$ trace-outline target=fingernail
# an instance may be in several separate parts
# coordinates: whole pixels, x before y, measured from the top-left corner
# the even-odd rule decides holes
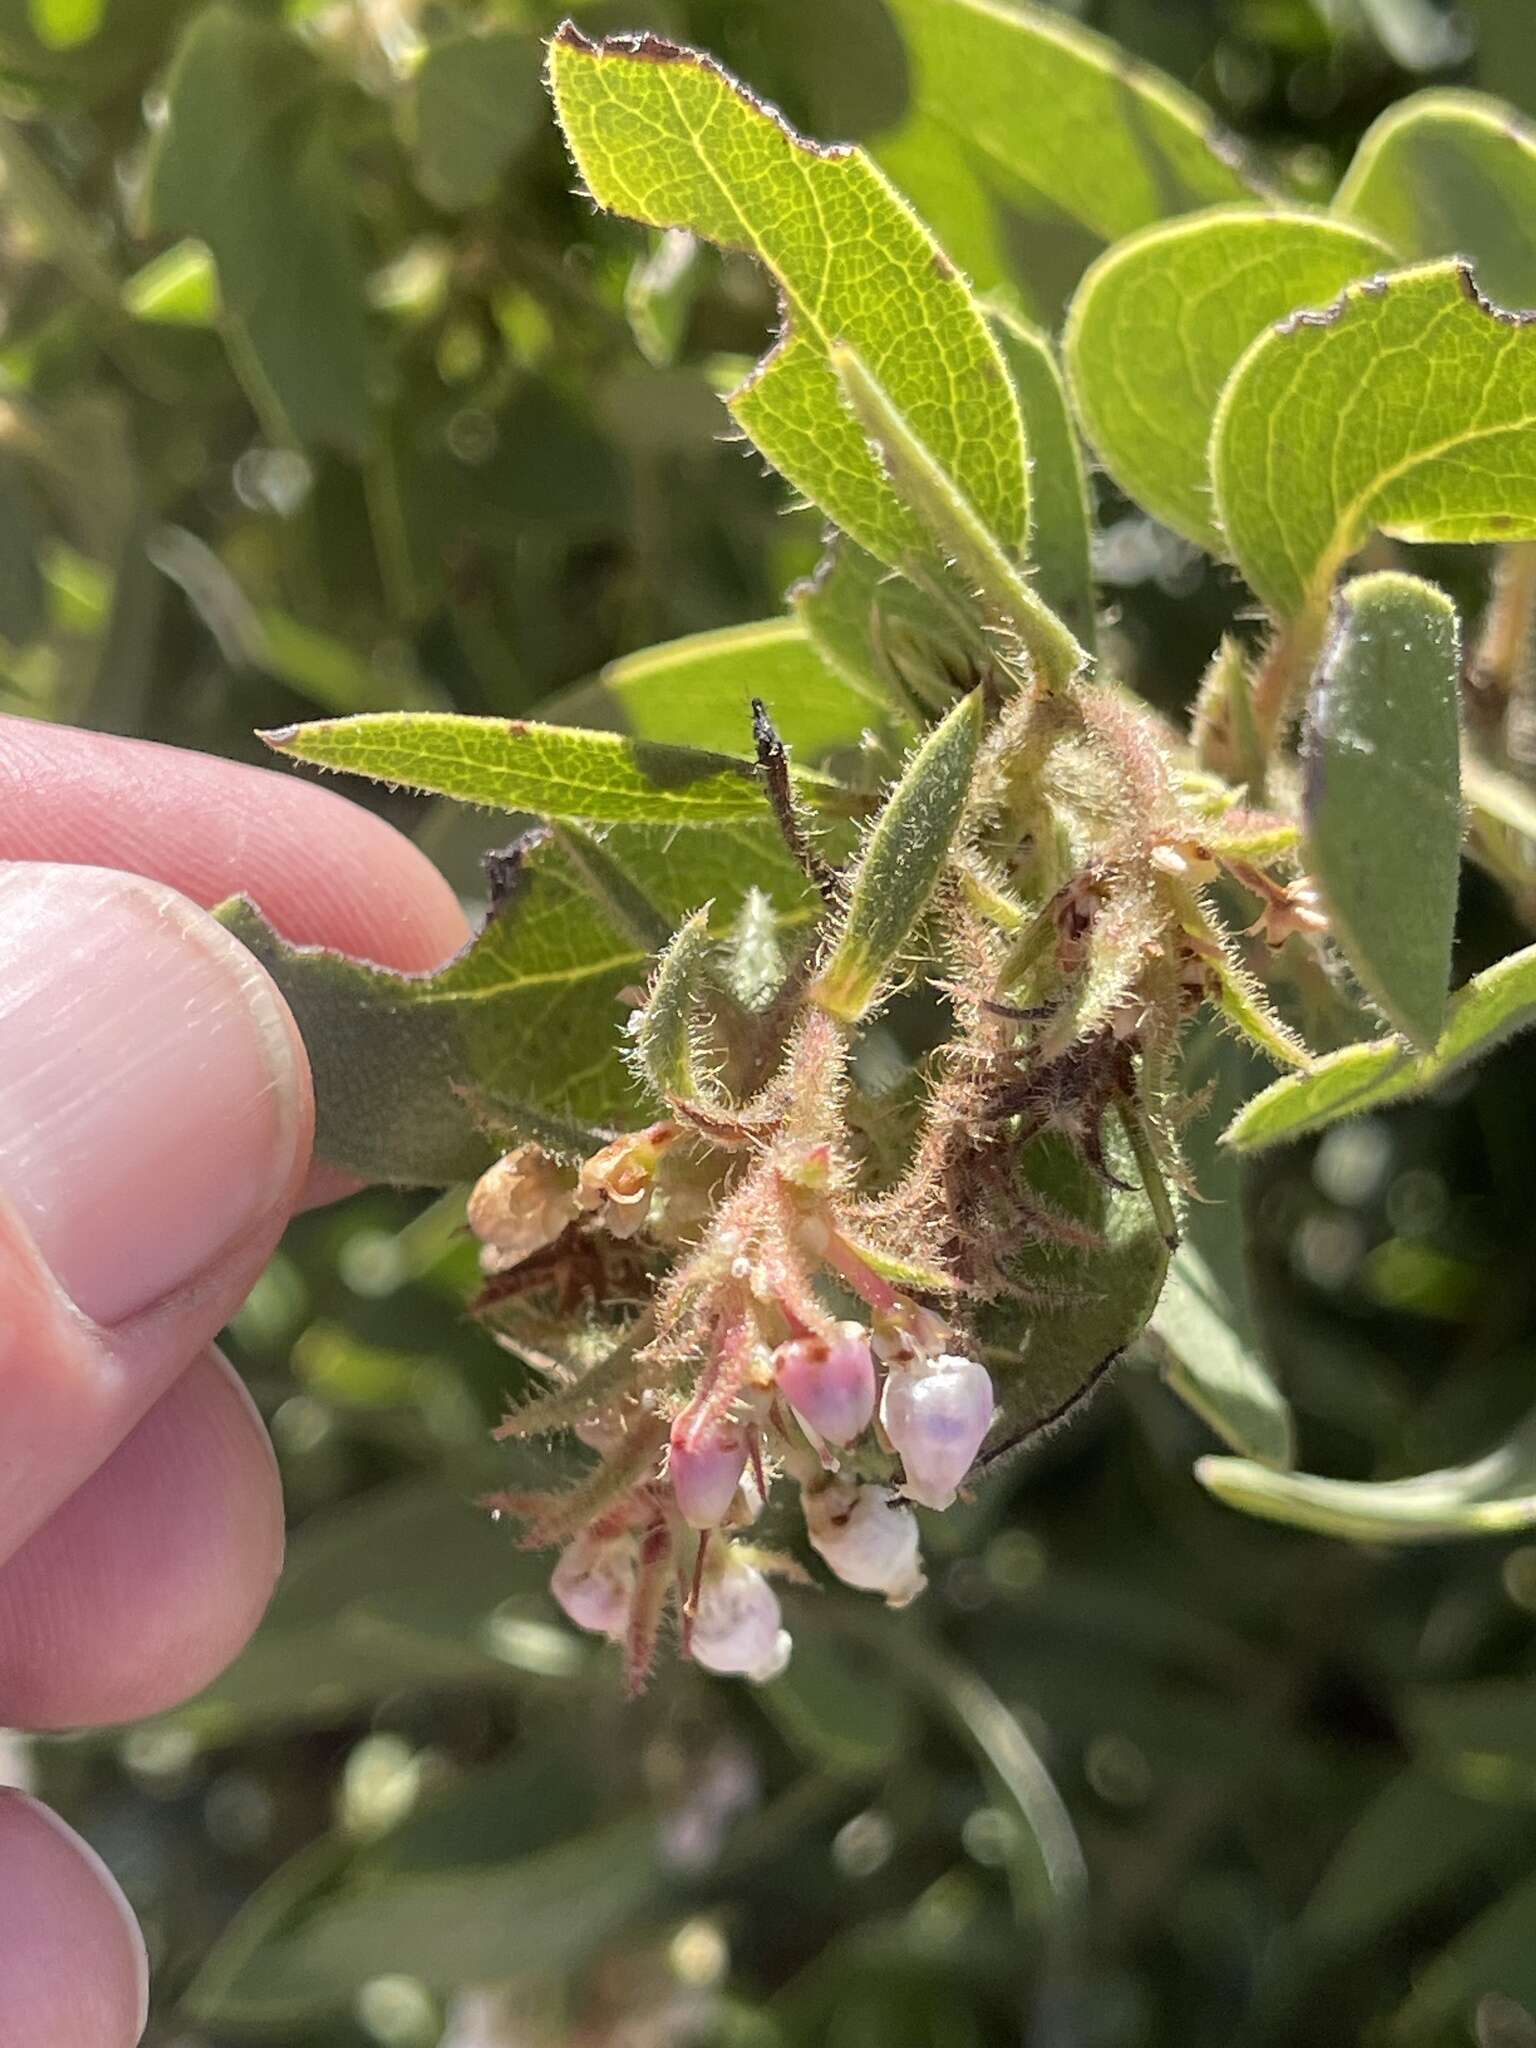
[[[15,1203],[56,1276],[80,1309],[103,1325],[117,1323],[195,1278],[276,1206],[293,1182],[308,1132],[308,1076],[295,1028],[271,981],[251,956],[207,914],[161,884],[103,869],[37,864],[0,865],[0,1185]]]

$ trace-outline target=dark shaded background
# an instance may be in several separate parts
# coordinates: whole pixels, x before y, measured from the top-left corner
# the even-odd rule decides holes
[[[474,1268],[451,1211],[372,1194],[297,1224],[231,1337],[281,1454],[296,1535],[291,1576],[257,1645],[209,1699],[165,1723],[30,1747],[24,1762],[124,1879],[157,1954],[159,2048],[220,2048],[249,2038],[300,2048],[531,2048],[573,2043],[949,2048],[1018,2041],[1086,2048],[1535,2042],[1536,1853],[1536,1541],[1363,1552],[1248,1522],[1213,1504],[1189,1477],[1203,1431],[1134,1360],[1079,1423],[928,1532],[935,1588],[899,1625],[833,1593],[798,1600],[793,1680],[758,1694],[671,1669],[638,1707],[622,1707],[606,1660],[558,1624],[534,1561],[465,1504],[498,1470],[485,1436],[513,1366],[460,1312]],[[235,176],[293,208],[292,345],[323,425],[304,450],[198,310],[196,277],[145,269],[177,236],[143,233],[144,156],[195,0],[0,3],[0,707],[257,758],[252,728],[327,711],[426,703],[525,711],[633,646],[770,612],[817,554],[817,527],[721,435],[715,388],[760,350],[773,308],[751,267],[703,255],[680,292],[646,280],[647,242],[578,201],[537,83],[542,2],[289,9],[320,61],[283,79]],[[1521,1044],[1423,1107],[1346,1127],[1266,1163],[1247,1190],[1266,1318],[1313,1470],[1391,1476],[1478,1454],[1525,1408],[1536,1347],[1535,1050]],[[1186,79],[1320,197],[1380,109],[1426,80],[1472,83],[1536,109],[1536,23],[1529,0],[1483,0],[1453,17],[1425,0],[1107,0],[1075,11]],[[712,49],[818,136],[861,136],[900,118],[901,54],[878,0],[640,0],[580,8],[584,29],[651,26]],[[1180,704],[1243,593],[1102,490],[1104,584],[1132,679],[1160,704]],[[1086,1909],[1051,1898],[1031,1828],[1044,1823],[1031,1742],[1065,1797],[1090,1872]],[[1468,873],[1458,969],[1470,973],[1527,938],[1491,885]],[[479,827],[366,792],[476,892]],[[325,263],[323,227],[342,212],[360,237],[354,276]],[[1074,248],[1039,229],[1037,277],[1070,285]],[[364,374],[335,398],[324,369],[353,350]],[[1463,556],[1445,570],[1473,602],[1483,568]],[[211,138],[208,187],[232,170]]]

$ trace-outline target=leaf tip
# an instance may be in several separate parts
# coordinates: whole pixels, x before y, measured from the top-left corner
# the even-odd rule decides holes
[[[283,751],[295,741],[301,728],[298,723],[291,723],[280,727],[257,730],[256,737],[269,747],[276,751]]]

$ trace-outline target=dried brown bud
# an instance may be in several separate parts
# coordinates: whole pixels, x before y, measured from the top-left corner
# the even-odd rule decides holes
[[[516,1266],[555,1240],[580,1211],[570,1173],[534,1144],[525,1144],[508,1153],[483,1174],[470,1194],[466,1215],[471,1229],[482,1244],[481,1267],[488,1273],[504,1272]]]

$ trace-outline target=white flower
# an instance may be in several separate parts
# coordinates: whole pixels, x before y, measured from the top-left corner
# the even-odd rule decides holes
[[[917,1597],[927,1584],[920,1561],[918,1521],[910,1509],[891,1499],[886,1487],[839,1482],[803,1496],[809,1542],[841,1581],[851,1586],[884,1594],[890,1606],[904,1606]]]
[[[941,1510],[951,1506],[990,1426],[995,1407],[992,1383],[982,1364],[950,1353],[889,1371],[882,1399],[881,1420],[889,1439],[902,1458],[904,1470],[903,1494],[922,1505]]]
[[[578,1626],[619,1642],[627,1633],[636,1576],[636,1550],[633,1535],[599,1538],[583,1533],[564,1550],[557,1562],[550,1581],[551,1593],[568,1618]]]
[[[741,1675],[758,1684],[779,1676],[786,1667],[791,1653],[791,1639],[783,1627],[779,1599],[763,1574],[727,1547],[711,1560],[701,1588],[691,1634],[692,1657],[705,1668],[720,1675]]]

